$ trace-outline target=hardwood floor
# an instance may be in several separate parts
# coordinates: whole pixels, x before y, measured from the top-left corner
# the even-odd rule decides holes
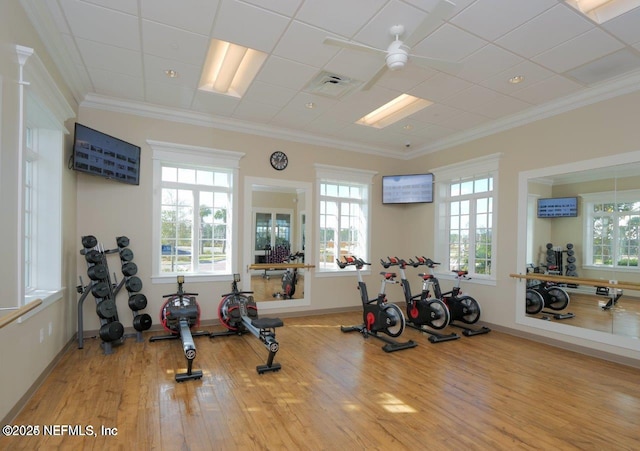
[[[358,333],[341,333],[339,326],[360,323],[361,312],[284,318],[285,326],[276,330],[280,348],[275,360],[283,365],[279,372],[257,375],[256,366],[265,363],[268,350],[252,335],[195,339],[198,353],[193,367],[204,370],[202,380],[175,383],[174,371],[184,371],[186,364],[179,341],[148,342],[151,332],[141,344],[130,338],[105,357],[97,340],[86,340],[84,350],[70,349],[12,424],[41,426],[39,437],[0,437],[0,449],[245,450],[261,449],[280,450],[391,449],[468,450],[525,449],[640,450],[640,370],[496,332],[432,345],[424,334],[408,328],[400,339],[418,341],[418,347],[393,353],[382,352],[380,339],[364,338]],[[44,424],[92,426],[98,436],[42,435]],[[117,428],[117,436],[103,436],[101,427]]]

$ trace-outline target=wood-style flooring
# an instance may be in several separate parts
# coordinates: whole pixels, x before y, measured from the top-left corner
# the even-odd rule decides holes
[[[421,332],[408,328],[399,339],[419,342],[416,348],[386,354],[379,339],[341,332],[340,325],[358,324],[363,319],[360,312],[284,318],[284,327],[276,329],[280,350],[274,359],[282,365],[281,371],[257,375],[256,366],[266,362],[267,350],[253,335],[196,338],[197,353],[194,368],[203,370],[203,379],[176,383],[174,373],[185,370],[186,364],[179,341],[148,342],[149,337],[160,332],[147,332],[143,343],[129,338],[110,355],[104,355],[98,340],[86,340],[84,350],[70,349],[14,421],[13,425],[40,425],[40,436],[0,438],[0,450],[66,449],[73,450],[357,450],[640,450],[640,370],[497,332],[432,345]],[[67,427],[60,435],[43,435],[43,425],[91,426],[96,436],[69,435]],[[103,427],[118,433],[102,436]]]

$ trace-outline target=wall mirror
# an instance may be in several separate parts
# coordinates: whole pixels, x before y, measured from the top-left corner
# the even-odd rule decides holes
[[[253,291],[255,300],[260,303],[260,309],[267,309],[306,305],[310,304],[310,285],[309,269],[301,268],[289,268],[289,277],[296,277],[292,292],[287,292],[282,283],[286,270],[269,268],[251,269],[250,265],[281,263],[287,261],[300,264],[312,262],[313,249],[308,237],[312,237],[311,222],[311,183],[253,177],[246,177],[244,186],[245,202],[243,232],[244,241],[243,270],[242,286],[244,290]]]
[[[640,151],[604,158],[522,172],[519,177],[518,274],[536,271],[607,281],[622,281],[640,283],[640,269],[637,258],[640,239]],[[569,306],[563,312],[573,313],[575,317],[559,319],[553,317],[554,311],[546,307],[539,314],[528,314],[526,310],[525,290],[532,282],[522,280],[517,283],[516,321],[521,324],[636,350],[640,336],[640,291],[628,290],[606,290],[581,284],[569,284],[564,288],[569,296]]]

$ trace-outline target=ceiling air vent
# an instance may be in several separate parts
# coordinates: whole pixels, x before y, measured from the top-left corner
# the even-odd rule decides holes
[[[305,89],[307,92],[333,98],[340,98],[353,89],[361,84],[361,82],[347,77],[326,72],[321,72],[309,83]]]

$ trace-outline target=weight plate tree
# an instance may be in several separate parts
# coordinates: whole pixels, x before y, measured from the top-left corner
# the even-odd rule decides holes
[[[116,293],[111,280],[106,256],[107,252],[98,242],[95,236],[91,235],[81,237],[83,248],[79,253],[85,257],[87,265],[87,275],[91,281],[88,290],[94,297],[96,304],[96,313],[100,320],[100,324],[99,335],[102,341],[102,346],[105,354],[110,354],[112,345],[122,343],[124,335],[124,327],[119,321],[115,299]],[[85,291],[80,285],[79,292]],[[82,330],[77,331],[81,334]]]
[[[150,315],[146,313],[139,313],[147,306],[147,299],[145,295],[139,292],[142,288],[142,281],[136,275],[138,271],[137,265],[133,262],[134,254],[129,248],[130,240],[125,236],[121,236],[116,238],[121,264],[121,270],[125,281],[125,285],[128,295],[128,305],[133,314],[133,327],[138,333],[138,341],[142,341],[141,332],[148,330],[152,325],[152,319]]]

